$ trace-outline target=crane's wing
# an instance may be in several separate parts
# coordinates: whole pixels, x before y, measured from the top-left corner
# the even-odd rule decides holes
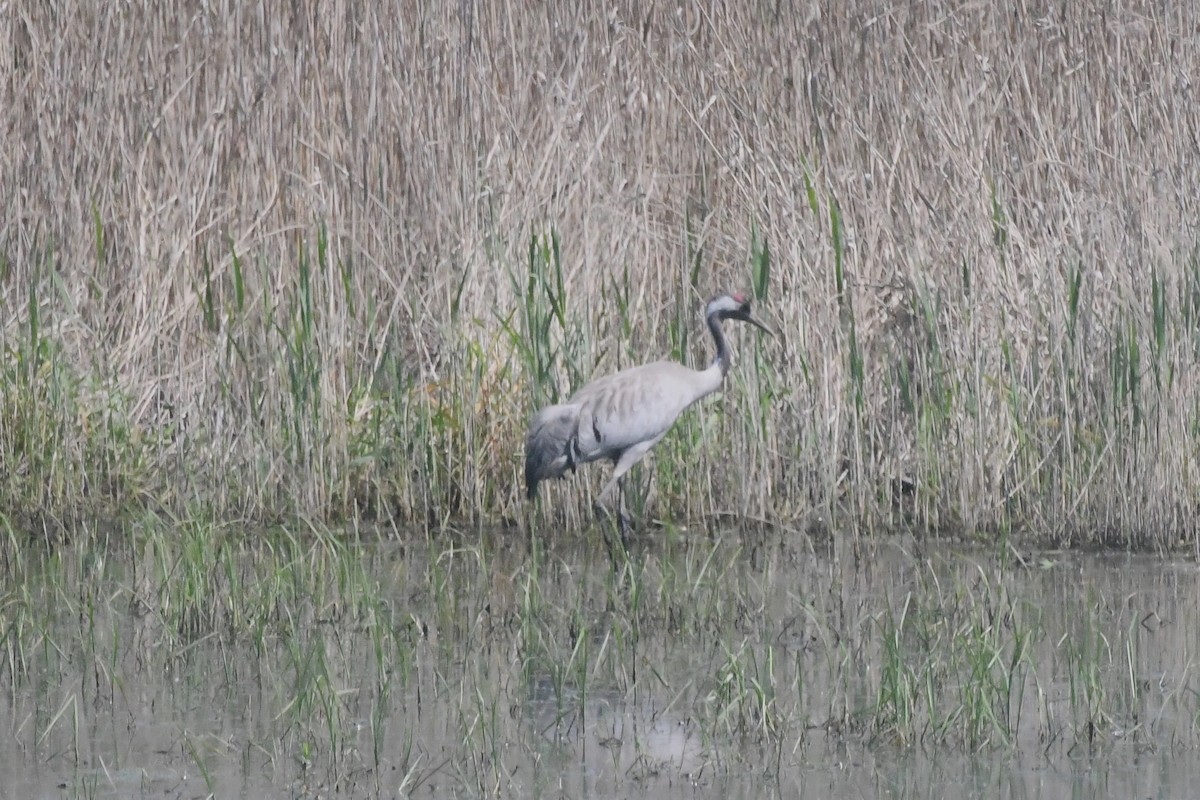
[[[677,363],[664,361],[633,368],[596,380],[584,387],[571,398],[570,404],[580,408],[576,438],[583,460],[614,457],[624,450],[640,443],[657,441],[669,430],[682,412],[698,399],[714,390],[720,384],[706,380],[707,374],[695,371]]]

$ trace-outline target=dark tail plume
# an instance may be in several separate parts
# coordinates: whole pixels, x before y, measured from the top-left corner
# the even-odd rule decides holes
[[[578,407],[569,405],[552,405],[540,410],[531,423],[527,434],[525,450],[525,479],[528,499],[536,498],[537,484],[544,480],[562,477],[568,468],[574,470],[578,460],[578,446],[576,434],[578,421]]]

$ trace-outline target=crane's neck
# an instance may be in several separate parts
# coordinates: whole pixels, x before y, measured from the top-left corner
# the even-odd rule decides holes
[[[707,316],[707,324],[716,344],[717,350],[713,364],[719,370],[722,381],[732,365],[732,356],[725,337],[719,313],[712,313]]]

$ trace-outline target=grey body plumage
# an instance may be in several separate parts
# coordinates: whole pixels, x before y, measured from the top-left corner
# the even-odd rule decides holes
[[[564,403],[546,406],[536,413],[527,432],[525,475],[528,498],[535,498],[539,482],[574,472],[579,465],[608,458],[614,465],[613,475],[596,500],[598,511],[615,486],[623,488],[623,476],[663,438],[677,419],[693,403],[719,389],[733,361],[720,324],[728,318],[748,322],[771,334],[771,330],[750,314],[750,301],[740,294],[715,296],[706,304],[705,317],[718,349],[712,364],[706,370],[695,370],[674,362],[662,361],[631,368],[591,381]],[[619,518],[623,536],[629,528],[622,492]]]

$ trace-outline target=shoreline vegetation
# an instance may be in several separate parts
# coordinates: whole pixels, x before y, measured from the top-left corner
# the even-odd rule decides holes
[[[40,4],[0,18],[1,86],[0,223],[0,504],[8,526],[69,533],[78,521],[148,512],[178,519],[273,521],[288,519],[577,526],[593,524],[588,500],[604,469],[549,487],[534,512],[522,504],[521,442],[530,414],[596,375],[662,357],[702,367],[712,355],[700,316],[704,299],[720,290],[748,290],[779,342],[732,334],[735,363],[722,396],[688,413],[634,475],[630,500],[639,517],[685,521],[727,515],[869,533],[896,530],[1074,545],[1198,550],[1200,407],[1200,186],[1197,10],[1189,6],[966,7],[939,1],[881,12],[870,3],[562,6],[399,3],[372,10],[341,2],[265,10],[252,4],[54,9]]]

